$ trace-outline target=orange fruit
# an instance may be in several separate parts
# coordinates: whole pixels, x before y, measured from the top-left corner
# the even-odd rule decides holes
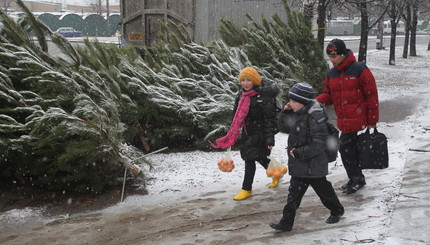
[[[226,172],[232,172],[232,171],[234,167],[235,166],[230,165],[227,169],[226,167]]]
[[[282,177],[282,173],[280,171],[276,170],[273,172],[273,178],[278,179],[280,179]]]
[[[281,168],[281,172],[282,174],[286,174],[288,170],[288,168],[287,167],[283,165]]]

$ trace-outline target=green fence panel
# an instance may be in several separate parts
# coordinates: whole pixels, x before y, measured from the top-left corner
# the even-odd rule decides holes
[[[78,15],[76,14],[67,14],[61,18],[61,27],[73,27],[75,30],[80,31],[84,34],[85,24],[84,20]]]
[[[107,36],[107,23],[105,19],[100,15],[95,14],[91,14],[85,18],[85,29],[84,31],[85,35],[90,36]]]
[[[59,28],[61,27],[61,21],[54,15],[49,13],[45,13],[38,16],[39,20],[43,22],[46,25],[54,32]]]
[[[116,32],[120,30],[120,15],[114,14],[116,15],[111,15],[109,18],[107,30],[107,34],[108,36],[112,36],[115,35]]]

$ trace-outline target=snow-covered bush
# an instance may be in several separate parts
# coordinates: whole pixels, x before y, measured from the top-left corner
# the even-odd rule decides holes
[[[98,193],[117,182],[122,173],[119,159],[124,148],[123,137],[125,126],[120,116],[125,99],[116,84],[100,75],[94,70],[81,64],[78,54],[66,39],[54,34],[28,12],[16,23],[4,13],[0,12],[1,21],[4,25],[0,38],[0,99],[1,103],[0,114],[0,166],[2,176],[17,178],[23,183],[46,189]],[[51,57],[43,48],[46,42],[45,35],[52,35],[52,40],[70,55],[71,61]],[[27,29],[31,29],[32,33],[43,33],[37,37],[38,46],[29,37]]]
[[[138,163],[150,165],[141,157],[143,151],[147,152],[167,146],[171,149],[209,148],[208,140],[221,136],[228,130],[235,96],[239,88],[237,77],[241,69],[247,66],[253,66],[267,79],[278,85],[285,96],[289,87],[294,81],[306,81],[315,85],[326,68],[322,55],[311,36],[309,26],[300,15],[289,13],[287,25],[274,15],[272,23],[266,20],[260,25],[253,21],[253,27],[239,28],[230,22],[224,21],[220,29],[233,29],[245,38],[232,42],[216,40],[206,44],[192,43],[184,28],[168,21],[164,27],[160,42],[139,51],[132,47],[122,47],[86,41],[83,47],[75,48],[63,37],[51,31],[39,21],[18,1],[26,14],[16,23],[0,10],[0,18],[4,25],[0,38],[0,138],[0,176],[17,177],[30,184],[49,189],[97,193],[117,183],[118,177],[122,175],[120,158],[141,159]],[[67,55],[66,59],[49,56],[46,36]],[[29,32],[33,33],[36,41],[29,37]]]
[[[324,78],[328,70],[327,64],[323,57],[323,53],[313,35],[311,31],[311,23],[305,19],[302,13],[291,11],[286,3],[285,8],[287,20],[283,21],[277,14],[273,15],[271,21],[263,17],[261,19],[261,23],[255,20],[250,15],[246,15],[250,21],[250,25],[239,26],[229,19],[222,19],[219,27],[219,31],[223,40],[230,46],[240,48],[248,57],[250,63],[265,71],[266,76],[273,79],[282,89],[282,93],[281,97],[285,98],[290,86],[299,81],[304,81],[310,83],[316,90],[322,90]]]

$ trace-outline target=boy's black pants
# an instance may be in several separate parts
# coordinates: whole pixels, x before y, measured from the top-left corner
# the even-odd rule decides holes
[[[292,228],[294,221],[296,211],[299,207],[303,197],[307,190],[310,185],[314,190],[319,197],[323,205],[330,210],[330,214],[334,216],[340,215],[344,212],[344,208],[341,204],[333,188],[331,183],[325,177],[317,178],[306,178],[294,177],[292,176],[290,181],[289,192],[287,202],[283,210],[283,216],[280,222],[282,225],[288,228]]]

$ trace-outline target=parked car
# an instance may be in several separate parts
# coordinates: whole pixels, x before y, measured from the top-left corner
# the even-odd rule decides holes
[[[430,33],[430,29],[426,29],[422,30],[418,30],[417,29],[416,34],[423,35],[429,35]]]
[[[64,36],[65,37],[81,37],[82,35],[83,34],[79,31],[76,31],[74,28],[70,27],[60,27],[56,32]]]

